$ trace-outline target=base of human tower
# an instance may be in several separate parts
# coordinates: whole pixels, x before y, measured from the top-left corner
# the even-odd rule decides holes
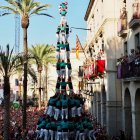
[[[93,126],[96,126],[94,118],[92,118],[84,108],[85,99],[83,98],[81,94],[74,94],[74,93],[69,95],[64,91],[60,91],[62,92],[56,92],[56,94],[50,98],[47,106],[46,109],[42,115],[38,120],[36,134],[37,132],[37,139],[46,140],[95,140],[95,134],[99,131]]]

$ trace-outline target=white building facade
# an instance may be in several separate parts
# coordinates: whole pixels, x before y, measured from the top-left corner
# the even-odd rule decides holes
[[[105,69],[102,78],[97,75],[92,79],[93,75],[89,78],[84,89],[92,91],[94,96],[89,96],[91,103],[91,111],[97,118],[98,122],[106,126],[107,132],[111,135],[118,135],[119,130],[123,130],[131,137],[135,140],[140,140],[140,83],[140,33],[140,0],[90,0],[85,16],[85,20],[87,21],[87,28],[92,30],[87,32],[87,36],[85,50],[88,56],[88,59],[85,63],[85,65],[93,64],[96,68],[94,71],[98,69],[97,62],[99,60],[105,60]],[[100,55],[102,51],[103,52],[103,56]]]

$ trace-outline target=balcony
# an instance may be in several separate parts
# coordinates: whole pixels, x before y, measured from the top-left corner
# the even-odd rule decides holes
[[[129,26],[131,29],[135,29],[140,26],[140,3],[135,3],[132,5],[133,11],[133,13],[131,21],[129,22]]]
[[[128,82],[132,81],[136,82],[140,82],[140,53],[137,58],[136,56],[135,59],[131,62],[127,61],[129,60],[129,58],[125,59],[124,58],[120,61],[122,62],[117,66],[117,75],[118,79],[123,79],[124,82]]]
[[[124,7],[122,10],[121,16],[120,14],[120,18],[118,22],[118,35],[119,37],[123,37],[123,38],[127,36],[127,31],[128,33],[127,28],[127,13]]]

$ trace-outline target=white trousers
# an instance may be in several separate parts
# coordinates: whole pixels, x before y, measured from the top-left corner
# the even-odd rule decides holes
[[[65,49],[60,49],[60,57],[62,60],[66,60],[65,59],[66,52]]]
[[[79,140],[85,140],[85,133],[83,132],[79,134]]]
[[[62,132],[57,132],[57,140],[62,140]]]
[[[49,140],[50,139],[49,130],[44,129],[44,140]]]
[[[57,42],[60,42],[60,35],[58,34],[56,34],[57,40]]]
[[[64,108],[66,109],[62,109],[62,111],[61,115],[62,119],[65,119],[63,118],[68,119],[68,108]]]
[[[68,69],[68,77],[70,77],[72,72],[72,70]]]
[[[66,51],[66,58],[69,59],[70,59],[70,51]]]
[[[77,115],[80,116],[81,116],[82,111],[82,107],[81,106],[77,108]]]
[[[58,77],[60,77],[61,73],[60,75],[60,70],[57,70]]]
[[[65,38],[66,42],[68,42],[69,34],[66,34]]]
[[[75,117],[76,115],[76,106],[75,106],[71,108],[71,113],[72,117]]]
[[[51,116],[50,117],[54,115],[54,110],[53,106],[50,106],[49,104],[47,111],[47,115]]]
[[[60,59],[60,51],[56,51],[56,58],[59,59]]]
[[[55,136],[55,132],[53,130],[49,130],[49,132],[51,139],[49,140],[54,140]]]
[[[59,116],[61,113],[60,109],[56,108],[55,107],[55,112],[54,116],[55,120],[58,120]]]
[[[39,138],[42,138],[44,133],[44,129],[40,129],[40,134]]]
[[[95,135],[94,130],[90,130],[88,133],[88,139],[91,140],[96,140],[96,136],[95,138],[94,133]]]
[[[60,72],[61,77],[64,77],[65,79],[66,75],[66,69],[61,69]]]
[[[69,134],[68,132],[62,132],[62,139],[64,140],[68,140]]]
[[[78,140],[80,132],[79,129],[77,132],[76,130],[76,135],[75,140]]]
[[[66,40],[66,34],[64,33],[60,33],[60,37],[61,41],[63,41],[65,44]]]
[[[38,130],[36,130],[36,140],[37,140],[40,134],[40,131]]]

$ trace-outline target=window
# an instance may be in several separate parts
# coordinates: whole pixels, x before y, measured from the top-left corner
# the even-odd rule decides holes
[[[102,40],[102,50],[104,53],[104,40]]]
[[[128,51],[127,42],[125,42],[124,45],[124,55],[127,55]]]
[[[135,49],[139,49],[140,47],[140,33],[137,33],[135,36]]]
[[[83,77],[83,66],[79,66],[79,72],[78,76],[81,77]]]

